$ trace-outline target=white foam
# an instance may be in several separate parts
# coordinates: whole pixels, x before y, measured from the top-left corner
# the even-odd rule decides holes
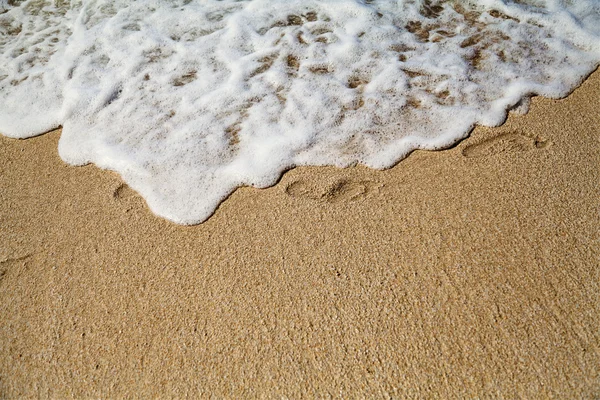
[[[388,168],[413,150],[446,148],[465,136],[474,124],[497,125],[503,122],[507,110],[535,93],[554,98],[568,95],[600,62],[600,2],[596,0],[487,0],[483,1],[301,0],[194,1],[56,0],[0,1],[0,132],[11,137],[29,137],[63,125],[59,154],[71,164],[93,163],[119,172],[127,183],[142,194],[154,212],[177,223],[190,224],[205,221],[228,194],[241,185],[264,187],[274,184],[284,169],[299,165],[347,165],[362,163],[375,168]]]

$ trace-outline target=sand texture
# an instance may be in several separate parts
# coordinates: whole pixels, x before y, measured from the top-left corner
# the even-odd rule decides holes
[[[110,171],[65,165],[57,156],[58,131],[25,141],[0,139],[0,397],[111,397],[206,396],[233,398],[402,398],[406,397],[435,398],[600,398],[600,72],[595,73],[569,97],[559,101],[535,98],[528,116],[512,116],[501,128],[476,128],[469,138],[453,148],[438,152],[417,151],[389,171],[377,171],[359,167],[342,170],[328,167],[297,168],[285,174],[277,186],[263,190],[243,188],[235,192],[204,225],[180,227],[152,215],[142,199]]]

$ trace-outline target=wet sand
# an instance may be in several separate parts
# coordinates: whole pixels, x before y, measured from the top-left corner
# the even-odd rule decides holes
[[[568,98],[560,100],[535,98],[528,116],[513,116],[500,128],[476,128],[469,139],[450,149],[436,152],[417,151],[387,172],[359,167],[344,169],[325,167],[298,168],[286,173],[277,185],[268,189],[239,188],[205,224],[185,228],[153,216],[141,198],[110,171],[65,165],[57,156],[58,131],[27,140],[0,140],[0,397],[145,397],[184,396],[308,398],[415,397],[460,398],[464,397],[591,398],[600,397],[600,75],[598,71]]]

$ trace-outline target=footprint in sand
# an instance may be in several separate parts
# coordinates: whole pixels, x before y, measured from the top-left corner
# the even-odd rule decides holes
[[[23,256],[17,257],[8,258],[3,260],[0,260],[0,281],[1,283],[7,274],[11,265],[15,264],[16,263],[22,262],[32,257],[33,253],[29,254],[27,254]]]
[[[127,185],[123,183],[120,183],[114,190],[112,194],[113,199],[117,201],[123,201],[130,198],[135,195],[135,191],[132,189]]]
[[[529,136],[519,132],[508,132],[472,145],[465,147],[462,152],[463,156],[470,158],[475,158],[491,156],[497,154],[504,153],[529,151],[531,150],[544,148],[549,145],[549,141],[536,137]]]
[[[289,196],[297,198],[305,198],[317,201],[321,201],[331,203],[336,203],[346,201],[353,201],[364,197],[381,187],[376,182],[368,181],[354,181],[346,179],[338,179],[331,184],[325,185],[314,184],[308,181],[301,180],[297,180],[287,185],[285,191]]]
[[[114,190],[112,194],[113,199],[119,206],[123,211],[127,213],[131,211],[135,207],[136,201],[139,195],[131,188],[127,185],[121,182]]]

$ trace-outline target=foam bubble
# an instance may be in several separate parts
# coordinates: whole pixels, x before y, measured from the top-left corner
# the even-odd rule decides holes
[[[284,169],[299,165],[329,165],[346,166],[359,163],[376,168],[388,168],[414,149],[441,149],[466,136],[474,124],[497,125],[503,122],[508,108],[526,103],[523,99],[535,94],[558,98],[570,93],[600,62],[600,2],[593,0],[448,1],[334,0],[223,0],[171,1],[77,0],[0,0],[0,132],[11,137],[29,137],[63,125],[58,151],[65,161],[78,165],[90,163],[119,172],[130,186],[142,194],[154,212],[177,223],[191,224],[206,220],[225,197],[240,185],[264,187],[274,184]]]

